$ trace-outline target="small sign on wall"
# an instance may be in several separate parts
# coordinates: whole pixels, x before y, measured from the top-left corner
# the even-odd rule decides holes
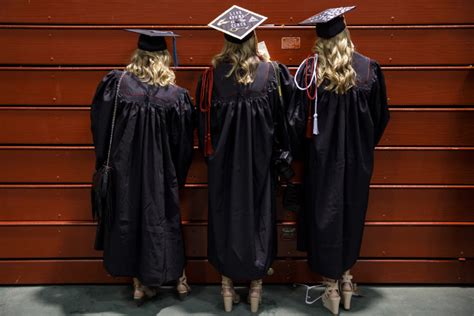
[[[299,49],[301,46],[301,38],[299,37],[282,37],[281,40],[281,49]]]

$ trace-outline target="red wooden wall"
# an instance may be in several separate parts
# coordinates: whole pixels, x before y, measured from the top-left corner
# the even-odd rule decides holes
[[[124,66],[135,46],[137,36],[120,30],[126,27],[159,27],[174,30],[183,36],[177,40],[181,65],[177,70],[177,83],[194,92],[197,77],[222,45],[222,35],[204,26],[234,1],[127,0],[105,1],[3,0],[0,12],[0,150],[0,284],[73,283],[108,283],[125,281],[107,276],[102,267],[101,254],[93,250],[94,227],[89,206],[89,188],[94,159],[89,124],[89,106],[98,81],[110,69]],[[474,70],[474,2],[469,0],[389,0],[381,3],[375,0],[333,1],[300,0],[297,5],[286,0],[244,1],[234,3],[268,16],[271,24],[258,30],[259,39],[265,41],[273,58],[294,67],[308,54],[314,39],[314,29],[295,26],[297,22],[329,6],[356,4],[358,8],[346,17],[357,49],[380,62],[385,72],[392,120],[376,153],[376,164],[361,258],[355,268],[358,281],[369,283],[474,283],[474,197]],[[189,278],[192,283],[218,282],[218,275],[206,261],[206,234],[207,192],[205,163],[196,153],[181,200],[187,249]],[[279,250],[273,273],[266,282],[309,282],[317,279],[307,268],[303,254],[295,250],[295,215],[279,207]],[[301,48],[281,49],[282,37],[301,37]]]

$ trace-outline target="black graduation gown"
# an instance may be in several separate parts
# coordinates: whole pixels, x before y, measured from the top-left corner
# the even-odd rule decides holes
[[[128,72],[123,78],[119,91],[116,121],[112,147],[111,164],[113,169],[114,207],[114,218],[110,229],[98,230],[98,239],[103,238],[104,266],[112,276],[135,276],[146,285],[157,285],[177,279],[181,276],[185,262],[184,248],[181,227],[178,185],[183,186],[191,162],[193,147],[193,106],[187,91],[177,86],[159,87],[146,84]],[[91,123],[96,156],[96,169],[105,163],[107,153],[115,94],[117,83],[122,72],[115,70],[106,75],[98,86],[91,110]]]
[[[208,255],[210,263],[223,275],[237,280],[253,280],[263,278],[275,257],[277,240],[276,229],[275,198],[276,176],[274,165],[279,158],[289,153],[289,140],[286,130],[286,107],[279,102],[276,77],[272,65],[266,62],[259,62],[254,83],[247,85],[238,84],[233,76],[225,77],[231,68],[229,64],[222,64],[214,69],[214,80],[211,111],[211,136],[214,152],[208,159],[209,214],[208,221]],[[282,88],[285,99],[289,101],[294,85],[287,68],[283,65],[279,65]],[[207,113],[200,113],[198,124],[200,145],[203,150]],[[197,92],[197,104],[199,104],[199,94],[201,83],[199,82]],[[285,162],[291,162],[291,154]]]
[[[308,263],[312,270],[326,277],[336,279],[340,278],[344,271],[351,268],[355,263],[359,255],[368,201],[369,187],[373,169],[374,157],[374,148],[379,141],[389,120],[385,82],[380,66],[374,61],[358,53],[353,54],[353,66],[357,74],[357,84],[345,94],[337,94],[324,89],[324,82],[318,89],[318,108],[319,134],[303,142],[304,163],[304,206],[299,215],[298,226],[298,249],[308,253]],[[307,103],[305,91],[296,94],[289,112],[293,134],[299,136],[297,143],[303,138],[306,123]],[[311,106],[314,112],[314,102]]]

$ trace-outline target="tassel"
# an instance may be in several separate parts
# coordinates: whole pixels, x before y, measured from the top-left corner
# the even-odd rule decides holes
[[[176,38],[177,37],[173,37],[173,53],[174,67],[178,67],[179,65],[178,57],[177,53]]]
[[[205,156],[208,157],[213,154],[213,149],[211,140],[211,136],[209,132],[206,136],[205,143]]]
[[[312,129],[313,121],[312,116],[309,116],[307,120],[306,137],[307,138],[312,138],[313,132],[313,127]]]
[[[208,157],[213,154],[213,150],[211,138],[211,116],[210,116],[212,96],[213,82],[213,68],[212,66],[203,73],[200,94],[200,111],[207,114],[206,117],[206,135],[204,139],[204,156]]]
[[[306,128],[306,138],[312,138],[312,135],[319,135],[317,108],[317,67],[318,55],[316,54],[313,56],[308,56],[299,66],[294,77],[294,81],[297,88],[302,91],[306,91],[307,98],[308,102],[308,106]],[[313,99],[314,101],[314,115],[312,115],[311,104],[310,104]],[[305,86],[300,86],[299,81],[304,81]],[[300,77],[301,71],[304,71],[303,78]]]
[[[314,106],[313,123],[313,133],[314,135],[318,135],[319,134],[318,119],[318,102],[317,95],[314,102]]]
[[[307,117],[306,134],[306,138],[312,138],[313,132],[313,119],[311,103],[309,99],[307,99],[307,104],[308,112]]]

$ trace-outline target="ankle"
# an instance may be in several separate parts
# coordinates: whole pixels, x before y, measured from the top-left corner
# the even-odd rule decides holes
[[[256,289],[262,288],[262,279],[257,279],[259,280],[252,280],[251,283],[251,288]]]
[[[340,297],[339,290],[339,284],[338,280],[331,279],[327,278],[323,278],[324,280],[323,282],[326,286],[325,293],[324,295],[330,298],[336,298]]]
[[[222,276],[222,282],[221,280],[222,287],[228,287],[233,288],[233,281],[229,278],[225,276]]]

